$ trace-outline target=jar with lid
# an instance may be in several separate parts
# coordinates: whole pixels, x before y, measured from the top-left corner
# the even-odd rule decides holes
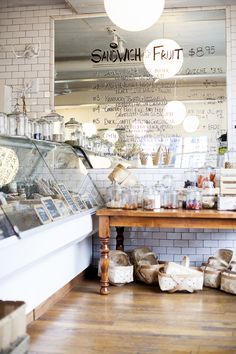
[[[47,122],[51,123],[51,133],[48,135],[52,135],[52,140],[58,142],[62,142],[64,141],[65,129],[64,121],[64,117],[54,111],[50,111],[52,112],[43,117]]]
[[[131,187],[127,188],[123,187],[122,190],[122,207],[123,209],[132,210],[136,210],[138,207],[138,202],[137,193],[135,189]]]
[[[163,204],[165,209],[177,209],[179,207],[178,192],[178,191],[171,188],[166,188],[164,192],[164,199]]]
[[[197,174],[196,170],[192,169],[190,169],[183,174],[185,175],[184,188],[190,187],[188,186],[195,187],[197,184]]]
[[[5,113],[1,112],[0,113],[0,134],[5,135],[9,134],[8,133],[7,120],[7,115]]]
[[[197,179],[197,187],[199,188],[203,188],[203,183],[209,181],[213,182],[214,187],[215,185],[215,171],[212,167],[208,166],[205,167],[200,169],[199,168]]]
[[[155,208],[155,201],[154,188],[150,187],[146,187],[144,190],[143,197],[143,209],[146,210],[154,210]]]
[[[9,135],[15,136],[13,135],[22,136],[28,134],[28,128],[26,133],[26,128],[28,125],[28,118],[24,113],[20,111],[18,102],[16,104],[14,110],[12,113],[8,114],[8,123]]]
[[[138,208],[142,208],[143,206],[144,189],[144,186],[142,185],[136,185],[133,187],[137,194],[138,206]]]
[[[209,181],[207,183],[203,183],[202,198],[202,207],[205,209],[213,209],[216,205],[216,200],[215,191],[214,187],[213,182]]]
[[[122,189],[119,184],[115,183],[111,183],[113,184],[107,188],[106,193],[106,204],[107,208],[121,208],[122,206]]]
[[[80,137],[82,130],[82,125],[74,118],[70,118],[70,120],[66,123],[65,124],[65,140],[67,141],[71,141],[76,142],[79,146],[80,144],[81,137]]]
[[[189,187],[187,188],[186,203],[186,209],[195,210],[200,210],[202,207],[202,197],[201,193],[197,187]]]

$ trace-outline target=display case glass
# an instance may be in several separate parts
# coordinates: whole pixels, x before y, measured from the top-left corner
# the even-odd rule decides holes
[[[0,199],[1,211],[0,216],[9,223],[8,227],[3,227],[4,222],[0,222],[0,230],[4,238],[14,234],[14,228],[16,225],[20,232],[75,214],[79,214],[86,211],[92,211],[104,203],[101,196],[88,175],[86,167],[70,145],[64,143],[60,143],[28,139],[23,137],[12,137],[0,136]]]

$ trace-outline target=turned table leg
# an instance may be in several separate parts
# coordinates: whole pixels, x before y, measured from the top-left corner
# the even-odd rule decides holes
[[[101,286],[100,290],[100,294],[105,295],[109,294],[109,279],[108,275],[109,259],[109,244],[110,234],[109,217],[105,217],[101,216],[99,218],[99,235],[101,247],[100,248],[100,257],[101,277],[100,282]]]
[[[116,227],[117,236],[116,237],[116,250],[124,251],[124,227]]]

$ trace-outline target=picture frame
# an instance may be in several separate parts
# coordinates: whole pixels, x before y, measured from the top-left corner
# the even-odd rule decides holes
[[[81,198],[80,195],[76,195],[75,200],[79,208],[83,211],[88,209],[88,208],[87,206]]]
[[[52,220],[48,212],[45,208],[43,204],[36,204],[38,205],[34,205],[34,209],[41,223],[44,224],[50,223]]]
[[[94,206],[93,207],[93,202],[91,200],[90,196],[86,194],[87,195],[83,195],[82,198],[83,201],[86,205],[88,209],[92,209]]]
[[[63,196],[66,203],[70,209],[73,213],[77,213],[80,212],[80,211],[77,205],[73,199],[70,193],[66,187],[63,183],[60,183],[57,185],[59,193]]]
[[[54,200],[50,197],[45,197],[40,199],[43,205],[46,209],[52,220],[56,220],[62,217],[62,216],[59,210],[54,202]]]

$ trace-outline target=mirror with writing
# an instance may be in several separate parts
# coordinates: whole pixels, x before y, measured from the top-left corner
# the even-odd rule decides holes
[[[63,115],[67,122],[72,116],[82,125],[78,143],[98,155],[113,155],[127,160],[132,167],[168,166],[173,167],[199,167],[205,165],[217,166],[218,139],[227,130],[226,91],[226,59],[225,10],[184,11],[174,11],[166,11],[154,26],[147,30],[139,32],[128,32],[117,27],[105,16],[80,18],[55,21],[55,104],[57,112]],[[160,40],[151,54],[155,60],[165,62],[167,66],[174,58],[183,54],[183,63],[176,75],[166,78],[154,76],[144,67],[144,54],[147,47],[153,40]],[[174,40],[179,47],[168,51],[162,43],[163,39]]]

